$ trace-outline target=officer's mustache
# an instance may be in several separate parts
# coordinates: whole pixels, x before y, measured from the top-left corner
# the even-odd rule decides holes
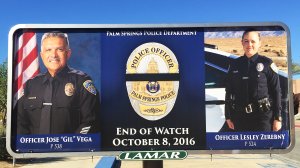
[[[61,60],[59,58],[54,56],[50,56],[49,58],[48,56],[48,62],[56,62]]]

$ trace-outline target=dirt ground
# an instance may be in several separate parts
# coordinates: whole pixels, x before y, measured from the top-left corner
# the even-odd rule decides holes
[[[8,160],[6,161],[0,160],[0,167],[3,168],[14,168],[12,162],[12,160]],[[14,166],[17,167],[18,167],[18,165]]]
[[[275,64],[277,65],[280,70],[286,71],[287,69],[287,54],[288,56],[287,47],[287,40],[286,36],[281,36],[277,37],[261,37],[262,41],[262,44],[259,51],[259,54],[266,56],[272,59]],[[244,53],[241,43],[241,39],[239,38],[206,38],[205,41],[206,44],[212,44],[217,45],[218,49],[219,50],[227,52],[235,55],[242,56]]]
[[[32,159],[26,158],[28,159],[17,159],[16,164],[15,162],[15,166],[13,166],[13,162],[12,158],[10,159],[4,160],[0,160],[0,168],[16,168],[21,167],[27,164],[31,164],[32,163]]]

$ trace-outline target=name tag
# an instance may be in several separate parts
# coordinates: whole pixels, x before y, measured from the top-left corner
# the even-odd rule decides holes
[[[249,77],[242,77],[242,79],[249,79]]]
[[[43,103],[43,105],[47,106],[45,105],[49,106],[52,106],[52,103]]]

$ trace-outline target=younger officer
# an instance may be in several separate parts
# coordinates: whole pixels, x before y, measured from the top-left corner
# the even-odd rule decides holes
[[[56,32],[50,32],[43,35],[41,42],[41,52],[40,54],[47,71],[27,81],[25,87],[23,97],[18,101],[17,126],[17,134],[50,134],[73,133],[79,133],[84,134],[97,131],[96,120],[97,113],[99,113],[99,95],[90,77],[86,74],[80,71],[71,68],[66,64],[71,55],[67,34]]]
[[[258,55],[258,50],[261,45],[260,33],[254,30],[248,30],[243,33],[242,39],[242,43],[244,51],[244,56],[238,58],[231,63],[228,74],[226,84],[226,98],[225,111],[226,121],[229,128],[238,131],[277,131],[281,129],[281,98],[280,85],[277,66],[272,61],[272,60],[264,56]]]

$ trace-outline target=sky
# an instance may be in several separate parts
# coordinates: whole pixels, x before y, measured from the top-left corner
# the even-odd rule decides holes
[[[86,0],[82,1],[68,0],[46,0],[42,1],[34,0],[2,0],[0,6],[0,63],[7,60],[8,54],[8,34],[11,28],[17,24],[192,24],[196,23],[203,24],[210,23],[217,24],[221,24],[249,22],[260,22],[264,23],[273,22],[281,22],[287,25],[290,31],[292,62],[300,64],[300,0],[289,0],[285,1],[279,0],[253,0],[249,1],[231,0],[138,0]]]

